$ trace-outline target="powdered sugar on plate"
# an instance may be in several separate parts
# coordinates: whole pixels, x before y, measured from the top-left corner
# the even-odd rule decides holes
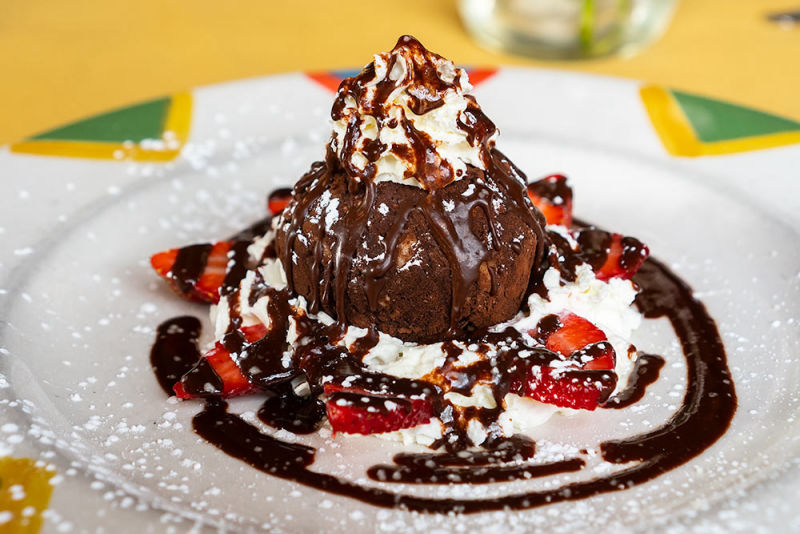
[[[564,148],[582,205],[605,224],[635,232],[639,227],[654,252],[692,282],[720,324],[738,389],[740,406],[730,432],[703,456],[649,484],[614,494],[523,512],[501,512],[462,517],[424,515],[376,508],[270,477],[215,450],[191,433],[191,420],[199,405],[166,399],[151,375],[147,355],[157,323],[183,312],[202,316],[203,310],[177,300],[151,275],[146,257],[159,249],[228,235],[261,215],[266,192],[295,179],[316,156],[319,142],[303,131],[291,133],[292,143],[240,133],[232,120],[225,122],[230,141],[214,137],[190,143],[180,161],[166,166],[111,162],[86,170],[76,162],[34,159],[23,168],[32,181],[21,197],[12,183],[5,192],[23,207],[6,210],[0,221],[3,250],[27,252],[7,255],[2,262],[0,349],[0,456],[31,457],[49,474],[54,491],[45,520],[50,531],[151,529],[189,531],[197,524],[239,529],[285,531],[387,531],[572,532],[601,525],[623,531],[661,526],[672,530],[759,532],[775,518],[797,517],[785,495],[795,494],[799,373],[791,357],[800,347],[792,329],[798,318],[797,250],[786,246],[797,235],[747,206],[682,179],[670,169],[623,158]],[[645,321],[631,341],[639,348],[668,358],[662,376],[641,402],[624,411],[566,415],[530,430],[538,442],[537,459],[558,459],[586,448],[593,474],[621,468],[602,463],[593,447],[602,439],[639,433],[663,422],[680,402],[685,388],[685,369],[668,323]],[[324,432],[311,443],[320,451],[316,469],[360,481],[366,467],[415,446],[358,437],[334,437]],[[460,487],[408,488],[435,496],[482,498],[530,487],[553,488],[576,476],[571,474],[533,481]],[[546,144],[510,139],[504,147],[532,175],[553,165],[524,154],[554,154]],[[644,203],[646,212],[626,214],[612,207],[616,192]],[[30,206],[53,207],[46,225],[33,224]],[[708,209],[703,216],[686,217],[686,202]],[[231,408],[238,413],[252,412],[256,406],[237,402]],[[740,236],[742,246],[722,243],[721,235]],[[212,115],[198,117],[198,125],[220,125]],[[785,521],[787,530],[796,530],[799,524]],[[211,338],[209,322],[203,340]]]

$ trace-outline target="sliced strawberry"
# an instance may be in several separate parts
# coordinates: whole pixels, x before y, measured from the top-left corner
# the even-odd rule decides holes
[[[183,399],[212,396],[232,397],[248,393],[252,390],[252,386],[248,380],[223,344],[218,341],[212,349],[205,353],[197,365],[183,376],[180,381],[175,384],[174,389],[176,396]],[[266,336],[266,328],[263,324],[259,324],[240,328],[247,342],[252,343]]]
[[[572,240],[551,229],[546,232],[550,247],[547,259],[550,265],[558,270],[566,281],[574,281],[577,277],[576,270],[579,265],[586,264],[591,267],[597,279],[606,281],[612,278],[630,279],[639,269],[649,254],[648,247],[635,238],[605,231],[594,227],[586,227],[569,230]]]
[[[606,401],[615,388],[617,377],[613,371],[601,370],[590,370],[573,368],[559,369],[551,367],[534,367],[531,372],[529,380],[524,390],[524,395],[542,402],[565,408],[593,410]]]
[[[586,319],[569,312],[564,312],[558,315],[549,315],[540,320],[534,335],[547,349],[557,353],[567,360],[559,362],[554,366],[532,366],[528,381],[522,389],[522,394],[543,402],[566,408],[593,410],[608,398],[616,384],[617,377],[614,371],[616,358],[614,350],[602,331]]]
[[[649,255],[649,248],[637,239],[630,237],[624,237],[620,234],[614,233],[611,237],[606,260],[600,268],[595,270],[595,275],[597,279],[606,281],[612,278],[630,279],[638,271],[642,264]]]
[[[591,344],[607,339],[603,331],[587,320],[569,312],[563,312],[558,315],[550,315],[541,319],[537,327],[535,336],[540,342],[544,343],[546,348],[565,357],[569,357],[575,352]]]
[[[158,274],[167,280],[175,291],[182,296],[190,300],[215,303],[219,301],[219,291],[225,278],[229,259],[228,255],[233,242],[224,241],[213,244],[200,244],[161,252],[151,256],[151,265]]]
[[[570,360],[577,362],[582,369],[591,370],[615,370],[616,355],[612,346],[609,342],[604,340],[590,344],[572,353]]]
[[[270,193],[268,200],[268,209],[272,215],[277,215],[281,213],[291,201],[292,197],[292,189],[288,188],[279,188]]]
[[[405,398],[379,395],[356,388],[350,388],[335,384],[325,384],[324,389],[326,400],[326,410],[328,419],[335,432],[362,434],[384,433],[412,427],[429,422],[434,413],[431,403],[424,398]]]
[[[572,190],[567,184],[567,179],[562,175],[551,175],[527,185],[528,195],[535,207],[541,211],[545,218],[548,225],[562,225],[570,228],[572,221]]]
[[[200,295],[212,302],[218,302],[219,298],[219,290],[225,278],[229,259],[228,253],[232,245],[232,242],[219,242],[214,244],[208,257],[206,265],[194,288]]]
[[[205,363],[209,365],[221,383],[221,387],[208,387],[208,385],[215,386],[215,382],[207,381],[202,384],[203,388],[199,389],[191,387],[189,382],[195,369],[203,369],[203,363],[185,375],[176,385],[174,389],[177,396],[181,398],[203,397],[208,395],[228,397],[249,393],[252,389],[250,383],[233,360],[230,354],[221,343],[217,342],[214,347],[203,356]]]
[[[174,264],[178,254],[179,249],[170,249],[170,250],[159,252],[150,257],[150,261],[152,268],[162,277],[169,279],[171,269]]]

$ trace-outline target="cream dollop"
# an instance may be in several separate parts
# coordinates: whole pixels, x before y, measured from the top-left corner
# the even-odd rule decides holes
[[[373,61],[356,76],[345,80],[340,87],[332,110],[333,130],[329,145],[330,151],[349,175],[357,180],[393,181],[430,190],[440,188],[465,176],[467,164],[486,171],[497,132],[495,126],[482,112],[475,100],[469,93],[472,89],[466,71],[457,67],[450,61],[426,49],[413,37],[403,35],[391,51],[375,55]]]

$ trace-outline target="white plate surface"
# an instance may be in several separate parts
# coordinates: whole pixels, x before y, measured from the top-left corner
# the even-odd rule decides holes
[[[262,215],[267,192],[292,182],[322,155],[327,133],[325,117],[332,96],[299,74],[197,89],[192,136],[181,158],[168,165],[27,157],[0,152],[3,206],[0,223],[3,247],[0,358],[0,418],[8,424],[0,437],[0,455],[39,457],[55,466],[58,475],[45,530],[138,532],[217,527],[294,532],[420,531],[555,532],[668,529],[706,531],[799,529],[797,461],[800,456],[800,365],[800,293],[796,169],[800,167],[800,149],[794,147],[695,161],[673,159],[664,153],[643,112],[635,83],[552,72],[508,69],[476,89],[478,99],[503,132],[497,144],[531,177],[563,171],[573,182],[576,216],[640,238],[691,284],[719,324],[740,402],[729,432],[701,456],[651,482],[625,491],[521,512],[499,512],[460,517],[415,514],[377,508],[270,477],[216,450],[191,432],[191,418],[201,405],[165,399],[152,375],[147,357],[157,323],[178,314],[198,314],[208,326],[206,307],[180,301],[149,271],[148,255],[165,248],[221,238]],[[666,321],[646,321],[634,340],[639,349],[665,355],[668,365],[645,399],[634,407],[555,418],[537,431],[536,440],[582,447],[658,426],[680,403],[685,385],[683,358]],[[371,438],[310,439],[322,448],[316,468],[365,481],[364,467],[388,459],[397,446]],[[579,474],[495,487],[407,488],[425,495],[479,497],[581,479]],[[234,402],[236,411],[253,410],[254,402]],[[747,180],[760,170],[772,180]],[[525,93],[522,102],[512,106],[511,97]]]

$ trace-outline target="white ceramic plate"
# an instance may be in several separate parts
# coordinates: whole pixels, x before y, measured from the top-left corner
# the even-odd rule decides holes
[[[148,255],[166,248],[224,237],[263,214],[265,195],[275,187],[292,183],[323,153],[332,93],[302,73],[195,89],[188,140],[171,163],[31,155],[31,143],[0,151],[2,266],[0,270],[0,456],[43,460],[56,473],[44,530],[130,532],[216,528],[297,532],[497,532],[631,530],[762,531],[799,529],[797,461],[800,456],[800,365],[800,252],[797,232],[800,227],[800,145],[778,147],[696,158],[670,154],[668,133],[652,123],[636,82],[536,70],[502,69],[476,87],[476,97],[503,132],[497,144],[531,177],[562,171],[572,179],[577,216],[642,239],[693,286],[716,320],[724,339],[740,403],[730,430],[700,457],[650,482],[625,491],[519,512],[497,512],[458,517],[416,514],[374,507],[264,475],[197,438],[190,426],[200,403],[167,400],[151,374],[148,357],[156,325],[177,314],[208,315],[205,307],[180,301],[149,271]],[[536,439],[579,447],[657,427],[680,403],[685,385],[684,361],[666,321],[647,321],[634,340],[641,350],[664,354],[668,364],[643,401],[629,409],[555,418],[537,431]],[[334,440],[309,438],[322,449],[316,467],[364,482],[364,467],[388,459],[399,446],[372,438],[341,437]],[[570,475],[498,487],[408,488],[425,495],[479,498],[521,488],[539,488],[575,479]],[[235,401],[235,411],[253,409],[254,402]]]

